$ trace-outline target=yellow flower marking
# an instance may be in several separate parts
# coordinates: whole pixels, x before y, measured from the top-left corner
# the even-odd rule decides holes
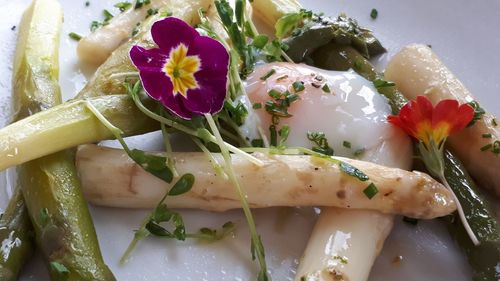
[[[175,48],[170,51],[169,58],[164,66],[164,72],[168,75],[172,82],[173,86],[173,91],[174,95],[180,94],[185,97],[187,96],[187,91],[191,89],[195,89],[199,87],[194,75],[200,68],[200,59],[196,56],[187,56],[187,52],[188,50],[187,46],[181,43]]]

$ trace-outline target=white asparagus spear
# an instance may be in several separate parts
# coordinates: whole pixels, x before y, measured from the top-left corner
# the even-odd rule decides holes
[[[288,13],[294,13],[298,11],[302,8],[301,4],[296,0],[253,0],[252,5],[255,12],[255,16],[261,20],[272,30],[274,30],[274,27],[279,18]]]
[[[466,88],[439,59],[431,49],[424,45],[411,45],[406,47],[393,57],[388,65],[385,76],[396,83],[398,87],[407,98],[412,99],[419,95],[426,95],[434,104],[444,99],[455,99],[462,103],[466,103],[476,100]],[[495,126],[494,115],[487,113],[471,127],[465,129],[457,134],[450,137],[448,142],[450,146],[464,163],[467,169],[482,187],[493,191],[499,197],[500,195],[500,154],[493,152],[493,146],[484,151],[480,149],[500,139],[500,127]]]
[[[292,127],[286,145],[295,146],[311,146],[306,136],[308,131],[323,131],[336,153],[352,156],[353,150],[345,148],[338,140],[349,140],[352,147],[364,147],[362,159],[392,167],[407,169],[411,167],[411,144],[407,136],[396,131],[391,125],[384,121],[390,110],[385,99],[377,94],[371,82],[352,73],[325,71],[302,65],[282,63],[264,65],[258,68],[249,78],[248,93],[252,103],[259,102],[264,103],[270,99],[267,92],[272,89],[285,90],[295,81],[302,81],[305,86],[300,95],[301,99],[288,108],[292,116],[282,121]],[[331,274],[318,274],[318,272],[331,272],[349,281],[366,281],[376,256],[392,226],[392,216],[373,211],[360,213],[351,213],[351,209],[323,208],[318,221],[314,228],[296,274],[296,281],[301,281],[302,277],[316,281],[331,280]],[[331,239],[338,233],[351,233],[353,229],[362,234],[352,234],[347,242],[351,246],[341,251],[324,251],[323,249],[331,248]],[[328,83],[332,94],[327,94],[320,88],[311,85],[318,82],[312,74],[321,75],[323,82]],[[267,112],[260,110],[257,114],[265,128],[270,125],[271,119]],[[259,78],[268,73],[271,68],[276,72],[264,82]],[[339,255],[348,260],[347,264],[339,262],[332,264],[332,260],[338,259]]]
[[[332,206],[346,208],[375,210],[390,214],[400,214],[417,218],[429,219],[446,215],[454,211],[456,207],[450,193],[446,188],[426,174],[385,167],[368,162],[342,158],[337,158],[361,170],[371,178],[369,182],[363,182],[341,171],[338,165],[316,157],[302,156],[267,155],[260,153],[254,155],[265,163],[262,167],[256,166],[237,155],[232,155],[233,166],[240,182],[247,192],[249,205],[254,208],[281,206]],[[153,208],[169,186],[145,171],[137,165],[121,150],[91,145],[79,146],[76,160],[86,198],[93,204],[107,206],[133,208]],[[166,202],[170,208],[194,208],[215,211],[223,211],[241,207],[238,197],[230,181],[214,172],[212,165],[204,153],[173,153],[179,174],[193,173],[196,179],[195,183],[190,192],[180,196],[168,198]],[[373,181],[380,193],[370,199],[362,192]],[[221,155],[214,154],[215,158],[222,163]]]
[[[305,258],[301,260],[295,281],[319,281],[342,280],[356,281],[367,280],[373,263],[383,247],[384,242],[393,226],[393,216],[366,210],[349,210],[334,208],[323,208],[317,221],[304,254]]]
[[[148,9],[159,9],[165,7],[167,11],[174,12],[175,16],[179,17],[193,26],[198,23],[199,19],[197,15],[199,8],[206,8],[214,1],[210,0],[188,0],[184,1],[164,0],[151,0],[150,4],[141,6],[141,8],[135,9],[135,0],[133,6],[122,13],[117,15],[106,25],[99,28],[80,40],[77,47],[77,51],[80,61],[92,65],[100,65],[107,59],[112,52],[126,40],[131,37],[132,32],[136,25],[145,19],[148,14]]]

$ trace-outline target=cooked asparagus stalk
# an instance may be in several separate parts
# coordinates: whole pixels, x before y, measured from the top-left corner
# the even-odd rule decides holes
[[[393,216],[366,210],[352,210],[346,211],[335,208],[323,208],[317,221],[304,254],[299,267],[296,276],[295,281],[347,280],[351,281],[358,280],[368,280],[369,274],[374,261],[379,254],[386,238],[392,228],[393,222]],[[331,231],[332,226],[339,231]]]
[[[250,1],[255,12],[255,16],[265,23],[267,27],[273,30],[276,23],[283,15],[290,13],[294,13],[299,11],[302,7],[300,3],[296,0],[254,0]]]
[[[197,14],[199,9],[202,8],[206,10],[213,1],[209,0],[193,0],[183,1],[161,0],[151,0],[149,4],[136,5],[138,1],[134,1],[130,7],[122,13],[114,17],[108,24],[103,26],[81,39],[78,44],[77,50],[80,60],[86,63],[94,65],[99,65],[105,61],[111,54],[116,49],[126,40],[132,36],[133,30],[147,18],[153,16],[156,20],[158,16],[152,14],[161,10],[161,12],[172,12],[174,16],[181,18],[192,25],[196,25],[199,21]],[[144,23],[147,27],[151,22],[150,20]],[[146,1],[140,1],[141,4]]]
[[[498,280],[497,262],[500,256],[500,228],[496,220],[489,203],[482,197],[467,171],[457,157],[449,151],[445,151],[444,155],[445,159],[445,177],[456,195],[461,204],[471,228],[481,243],[479,246],[474,246],[462,225],[459,218],[455,215],[454,221],[449,224],[449,229],[452,235],[456,239],[460,246],[466,253],[473,270],[474,280]],[[348,47],[341,48],[347,48],[343,54],[345,59],[343,63],[349,64],[362,75],[375,79],[377,75],[373,67],[359,54],[352,50],[348,50]],[[395,87],[386,87],[378,90],[390,100],[393,110],[396,115],[399,111],[408,101]]]
[[[24,202],[20,189],[17,189],[10,200],[8,205],[0,220],[0,245],[3,245],[0,248],[0,280],[9,281],[14,281],[18,279],[18,276],[24,264],[32,254],[34,246],[33,241],[33,230]]]
[[[445,99],[455,99],[461,103],[468,103],[476,100],[466,88],[439,59],[430,48],[424,45],[410,45],[402,50],[391,59],[386,71],[386,77],[394,81],[402,92],[407,98],[412,99],[419,95],[425,95],[435,103]],[[471,126],[455,135],[450,136],[448,143],[480,186],[489,189],[500,196],[500,153],[500,129],[493,115],[485,112],[483,116],[478,115],[478,120]]]
[[[96,235],[88,209],[80,188],[73,161],[69,153],[60,152],[55,154],[26,163],[18,167],[19,183],[33,226],[37,242],[47,263],[52,280],[116,280],[104,262],[98,244]],[[58,82],[58,55],[59,39],[63,16],[61,8],[57,0],[35,0],[25,14],[21,24],[21,30],[15,57],[13,73],[13,99],[18,108],[14,119],[18,119],[61,103],[61,97]],[[17,196],[14,200],[21,198]]]
[[[418,218],[432,218],[445,215],[455,210],[455,205],[449,192],[441,185],[425,174],[384,167],[372,163],[348,159],[339,158],[364,172],[377,187],[380,194],[370,199],[362,192],[369,184],[343,172],[337,164],[316,157],[304,156],[269,155],[258,153],[254,155],[265,163],[260,167],[237,155],[233,155],[233,167],[248,195],[248,201],[251,207],[258,208],[277,206],[332,206],[346,208],[375,210],[390,214],[401,214]],[[144,171],[125,155],[125,151],[91,145],[79,146],[77,154],[77,165],[86,197],[93,204],[106,206],[134,208],[153,208],[169,186]],[[222,211],[241,207],[237,195],[228,179],[213,172],[213,166],[204,153],[175,153],[174,157],[179,174],[190,172],[195,175],[196,181],[190,192],[166,201],[168,206],[174,208],[195,208],[216,211]],[[215,158],[220,162],[221,156],[216,154]],[[110,170],[115,176],[109,178]]]
[[[109,96],[92,98],[87,100],[77,100],[65,103],[18,121],[0,130],[0,166],[0,170],[32,160],[46,155],[82,144],[96,142],[101,140],[113,138],[113,136],[107,128],[101,124],[95,116],[87,107],[87,103],[92,103],[110,122],[123,130],[126,135],[144,133],[156,129],[157,125],[136,108],[132,100],[126,95]]]
[[[31,110],[35,111],[40,107],[49,106],[52,102],[52,95],[47,95],[39,89],[44,89],[50,93],[54,93],[56,98],[60,98],[59,89],[57,81],[58,69],[57,52],[62,19],[62,11],[58,1],[34,1],[25,12],[21,20],[13,71],[13,84],[14,94],[19,98],[14,101],[14,108],[18,119],[28,115]],[[33,253],[33,230],[20,188],[16,190],[0,220],[0,245],[0,279],[8,281],[18,279],[18,275],[24,264]],[[44,17],[48,11],[53,12],[53,17]],[[46,60],[40,61],[41,56]]]
[[[112,18],[109,23],[98,28],[96,30],[85,36],[78,42],[77,51],[78,56],[81,61],[87,64],[94,65],[100,65],[110,56],[112,52],[126,40],[130,38],[134,29],[139,24],[146,18],[149,9],[159,11],[157,10],[169,4],[170,0],[153,0],[148,4],[138,5],[138,3],[144,3],[144,1],[133,1],[128,9],[117,15]]]

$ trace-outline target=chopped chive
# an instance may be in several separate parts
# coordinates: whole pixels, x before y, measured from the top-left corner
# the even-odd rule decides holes
[[[482,138],[492,138],[492,134],[488,133],[486,134],[482,134]]]
[[[90,6],[90,2],[88,1],[85,2],[85,7],[89,7]]]
[[[365,148],[361,148],[359,149],[354,152],[354,156],[357,157],[361,156],[363,153],[364,155],[364,153],[366,149]]]
[[[367,197],[367,198],[372,199],[379,191],[377,187],[376,187],[374,183],[370,183],[367,188],[364,189],[363,192]]]
[[[376,19],[378,16],[378,10],[374,8],[374,9],[371,10],[370,16],[372,19]]]
[[[137,0],[135,5],[134,8],[134,9],[138,9],[141,8],[146,5],[150,4],[150,0]]]
[[[485,113],[485,110],[482,108],[481,107],[478,102],[474,101],[472,101],[468,103],[474,110],[474,114],[473,119],[469,122],[470,123],[466,126],[469,127],[473,126],[476,122],[482,118]]]
[[[65,274],[69,273],[69,270],[62,264],[54,261],[50,263],[50,267],[55,271],[60,274]]]
[[[492,144],[488,144],[484,146],[479,150],[484,151],[486,151],[490,149],[490,147],[491,149],[493,145]]]
[[[497,127],[498,125],[498,124],[495,118],[493,118],[491,122],[494,127]]]
[[[301,81],[297,81],[292,84],[292,86],[293,88],[296,93],[303,91],[305,88],[304,83]]]
[[[321,89],[323,90],[323,92],[327,93],[331,93],[331,91],[327,83],[325,83]]]
[[[282,95],[282,93],[274,89],[273,89],[269,91],[268,94],[271,97],[275,99],[279,99]]]
[[[348,141],[343,141],[343,146],[347,148],[351,149],[351,143]]]
[[[103,25],[97,21],[92,21],[90,27],[90,31],[93,32],[101,26]]]
[[[403,217],[403,221],[411,225],[417,225],[418,223],[418,219],[408,217],[404,216],[406,217]]]
[[[492,148],[493,153],[498,154],[500,154],[500,141],[495,141],[493,144],[493,150]]]
[[[253,109],[261,109],[262,108],[262,104],[260,103],[254,103],[253,105]]]
[[[78,41],[80,41],[82,38],[82,36],[74,32],[71,32],[67,35],[72,39]]]
[[[255,47],[259,49],[263,49],[268,42],[269,40],[268,36],[260,34],[253,39],[252,44]]]
[[[260,77],[260,81],[261,80],[265,81],[266,80],[274,74],[276,73],[276,70],[275,69],[271,69],[271,70],[267,72],[264,76]]]
[[[389,87],[391,87],[395,86],[395,83],[391,81],[389,81],[382,79],[378,78],[373,81],[374,86],[378,89]]]
[[[262,139],[255,139],[251,141],[252,148],[253,147],[264,147],[264,143]]]
[[[271,146],[277,146],[277,131],[275,125],[271,125],[269,128],[270,132],[270,142]]]
[[[280,81],[288,78],[290,76],[286,75],[284,75],[282,76],[277,78],[276,81]]]

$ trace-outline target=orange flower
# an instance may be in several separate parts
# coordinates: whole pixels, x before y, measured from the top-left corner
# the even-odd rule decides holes
[[[389,122],[403,129],[409,135],[415,138],[421,142],[427,147],[435,145],[441,148],[448,136],[461,130],[469,124],[474,115],[474,111],[472,107],[467,104],[460,105],[456,100],[444,100],[440,102],[434,107],[428,98],[424,96],[418,96],[415,100],[408,103],[403,107],[398,115],[388,117]]]

